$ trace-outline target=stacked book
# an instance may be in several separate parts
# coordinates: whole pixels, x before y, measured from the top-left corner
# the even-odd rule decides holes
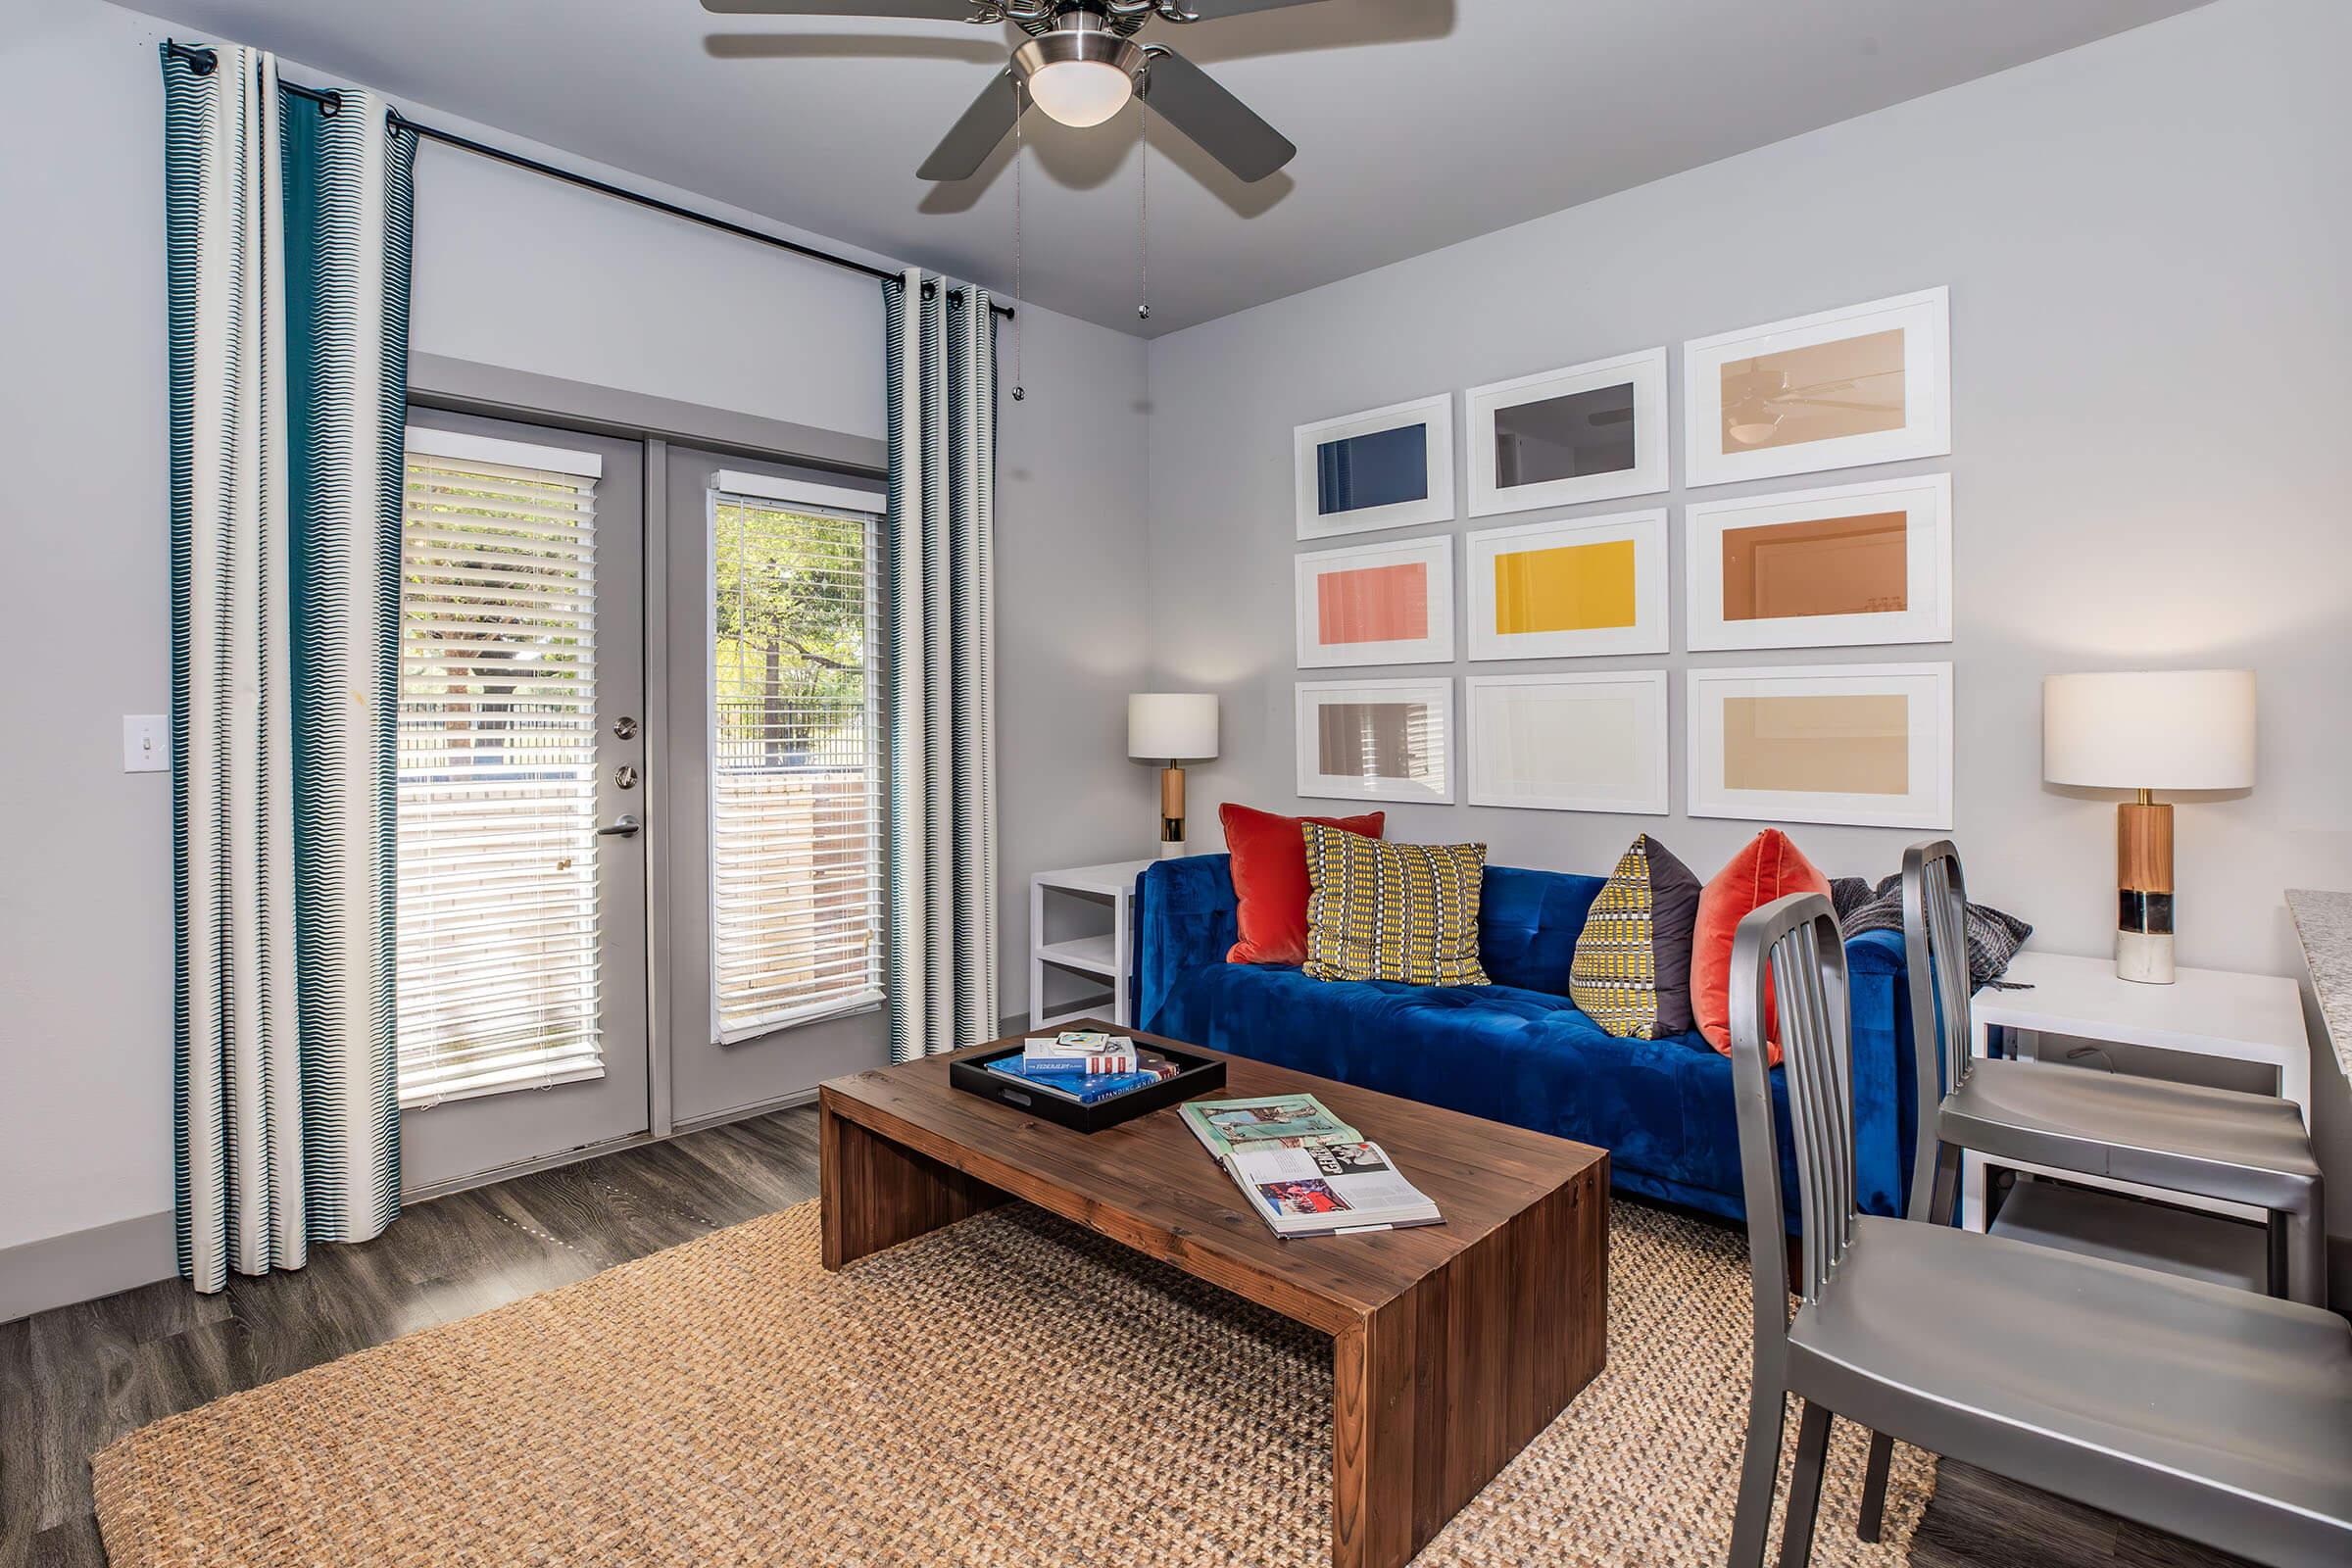
[[[986,1063],[987,1070],[1036,1090],[1089,1104],[1175,1076],[1180,1069],[1163,1054],[1137,1047],[1130,1037],[1098,1031],[1061,1031],[1057,1035],[1025,1039],[1020,1056],[1005,1055]]]
[[[1331,1235],[1443,1223],[1436,1205],[1399,1173],[1384,1150],[1336,1117],[1310,1094],[1190,1102],[1181,1108],[1187,1125],[1227,1171],[1257,1213],[1279,1237]]]

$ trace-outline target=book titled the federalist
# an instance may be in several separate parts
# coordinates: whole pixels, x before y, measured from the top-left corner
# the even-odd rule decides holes
[[[1309,1094],[1251,1099],[1188,1102],[1181,1109],[1186,1123],[1230,1175],[1251,1206],[1279,1238],[1335,1235],[1443,1223],[1438,1207],[1398,1172],[1387,1152],[1339,1119]]]

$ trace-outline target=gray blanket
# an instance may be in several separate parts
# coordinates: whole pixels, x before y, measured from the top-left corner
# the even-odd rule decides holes
[[[2023,920],[1989,906],[1970,903],[1966,907],[1965,927],[1972,992],[1989,986],[1999,989],[2024,989],[1998,979],[2032,933],[2033,927]],[[1902,931],[1902,878],[1897,874],[1886,877],[1875,888],[1863,878],[1836,878],[1831,881],[1832,899],[1842,935],[1848,939],[1868,931]]]

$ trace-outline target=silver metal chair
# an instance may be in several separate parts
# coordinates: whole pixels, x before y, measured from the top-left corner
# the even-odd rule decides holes
[[[2056,1062],[1972,1056],[1970,974],[1965,943],[1965,883],[1957,851],[1947,839],[1909,847],[1903,862],[1904,934],[1917,1059],[1918,1130],[1909,1217],[1949,1221],[1963,1151],[1975,1151],[1993,1162],[2026,1162],[2245,1204],[2270,1211],[2267,1277],[2272,1294],[2327,1304],[2323,1179],[2300,1109],[2282,1098],[2086,1070]]]
[[[1766,1544],[1788,1395],[1804,1400],[1780,1562],[1789,1568],[1809,1558],[1832,1413],[1939,1453],[2276,1568],[2338,1568],[2352,1557],[2352,1324],[2319,1307],[1942,1225],[1860,1215],[1855,1195],[1850,1029],[1845,955],[1828,899],[1797,894],[1750,913],[1737,931],[1729,987],[1735,1079],[1754,1293],[1754,1381],[1730,1564],[1759,1568]],[[1767,975],[1775,991],[1799,1190],[1798,1302],[1793,1313],[1763,1011]]]

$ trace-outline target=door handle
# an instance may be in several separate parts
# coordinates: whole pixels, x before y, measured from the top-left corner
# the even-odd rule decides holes
[[[622,814],[612,824],[596,829],[597,836],[634,837],[641,831],[643,823],[635,814]]]

